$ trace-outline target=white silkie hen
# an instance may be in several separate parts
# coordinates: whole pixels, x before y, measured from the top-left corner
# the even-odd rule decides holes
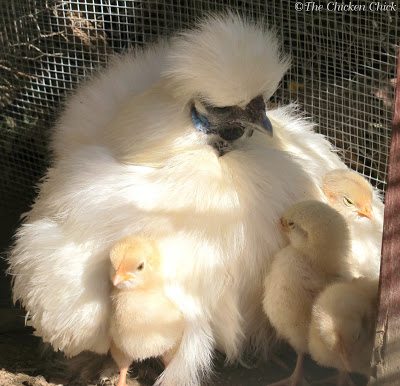
[[[334,209],[322,202],[310,200],[298,203],[286,210],[281,219],[281,228],[288,236],[290,243],[275,255],[270,271],[265,278],[265,289],[263,303],[264,311],[280,337],[286,340],[294,349],[298,355],[296,367],[293,373],[289,378],[277,382],[272,385],[296,386],[302,384],[303,374],[303,359],[308,350],[308,332],[310,327],[312,306],[317,296],[326,286],[335,281],[349,269],[348,258],[350,251],[350,234],[344,217]]]
[[[309,124],[282,108],[265,114],[264,101],[273,94],[289,65],[288,59],[280,53],[278,41],[273,33],[238,16],[227,14],[206,19],[195,28],[149,49],[116,58],[109,68],[87,83],[70,98],[56,126],[52,143],[55,159],[40,187],[40,194],[16,235],[15,245],[10,256],[10,271],[14,278],[14,299],[21,301],[37,334],[67,355],[76,355],[85,349],[104,354],[109,348],[110,285],[108,279],[108,251],[117,240],[127,235],[146,235],[157,239],[164,263],[162,269],[166,281],[165,290],[184,313],[186,326],[180,347],[158,381],[162,385],[197,385],[201,374],[210,371],[213,348],[224,349],[229,360],[236,359],[247,338],[255,349],[267,349],[268,332],[265,327],[261,304],[264,277],[272,257],[285,243],[275,224],[282,212],[296,201],[323,197],[319,187],[320,177],[330,169],[344,166],[324,138],[313,133]],[[290,151],[291,144],[299,144],[296,155]],[[318,173],[310,172],[313,162],[318,163]]]
[[[318,297],[313,306],[309,335],[309,353],[321,366],[336,367],[340,372],[337,384],[341,385],[349,383],[348,372],[355,372],[370,376],[370,363],[375,335],[375,326],[378,297],[378,279],[358,278],[348,282],[338,282],[327,287]]]

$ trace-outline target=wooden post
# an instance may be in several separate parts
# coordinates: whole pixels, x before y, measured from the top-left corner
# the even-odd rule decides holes
[[[376,328],[376,335],[372,363],[372,371],[373,375],[370,381],[371,385],[400,386],[400,47],[397,58],[397,74],[396,91],[392,129],[392,139],[390,149],[387,186],[385,198],[384,224],[379,293],[379,307]]]

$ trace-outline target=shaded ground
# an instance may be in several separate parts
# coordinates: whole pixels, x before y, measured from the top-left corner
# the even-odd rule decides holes
[[[104,378],[103,382],[81,381],[76,373],[72,378],[67,377],[68,368],[61,355],[44,350],[39,339],[33,336],[27,331],[17,331],[0,334],[0,386],[50,386],[61,385],[68,386],[99,385],[110,386],[114,383],[110,379]],[[264,386],[271,382],[287,376],[294,365],[294,354],[285,349],[278,357],[283,362],[287,369],[273,361],[260,365],[256,368],[248,369],[241,366],[233,367],[224,367],[222,360],[217,363],[215,374],[207,385],[230,386]],[[131,379],[130,386],[149,386],[161,368],[153,363],[145,363],[139,368],[132,368],[133,377],[137,377],[137,380]],[[334,374],[331,370],[318,368],[310,359],[306,364],[306,374],[307,380],[310,384],[329,385],[327,382],[318,383],[318,381]],[[353,377],[357,385],[366,385],[365,381],[359,377]],[[87,359],[82,359],[83,364]]]

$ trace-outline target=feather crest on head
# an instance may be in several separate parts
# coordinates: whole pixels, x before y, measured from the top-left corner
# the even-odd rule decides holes
[[[163,73],[176,83],[176,93],[190,99],[194,92],[203,97],[210,103],[216,106],[246,105],[251,99],[261,94],[267,99],[275,92],[281,79],[290,66],[290,58],[286,55],[282,54],[279,42],[274,32],[265,28],[261,23],[256,24],[233,13],[211,16],[200,23],[196,29],[182,33],[173,41],[171,50],[167,57],[167,70]]]

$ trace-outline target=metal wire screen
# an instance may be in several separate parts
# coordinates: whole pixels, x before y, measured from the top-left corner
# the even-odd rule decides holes
[[[293,66],[273,99],[273,103],[286,103],[297,100],[318,125],[317,130],[327,135],[338,148],[346,163],[369,178],[374,185],[384,191],[388,153],[395,72],[395,53],[400,37],[400,24],[395,11],[369,8],[372,3],[362,2],[366,7],[365,11],[326,10],[327,2],[323,2],[324,10],[296,10],[296,2],[285,0],[265,1],[169,0],[165,1],[79,0],[66,1],[24,0],[0,0],[0,126],[0,205],[15,211],[21,211],[30,203],[34,194],[33,186],[43,174],[49,160],[48,143],[49,133],[63,99],[78,83],[95,69],[103,65],[114,52],[121,52],[132,46],[145,44],[183,27],[191,25],[195,18],[207,12],[228,8],[256,18],[265,17],[265,22],[275,26],[282,39],[285,49],[293,55]]]

